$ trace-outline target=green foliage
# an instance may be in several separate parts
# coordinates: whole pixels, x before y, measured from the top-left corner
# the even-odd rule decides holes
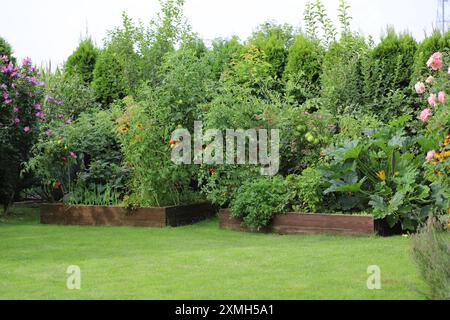
[[[12,56],[12,49],[10,45],[5,39],[0,36],[0,56],[5,56],[3,55],[10,57]]]
[[[94,71],[94,79],[92,83],[92,87],[95,92],[97,100],[104,105],[107,106],[117,100],[125,97],[129,91],[124,76],[124,67],[121,60],[119,58],[111,49],[107,48],[100,53]]]
[[[209,201],[215,205],[225,208],[229,207],[231,202],[239,193],[240,188],[245,182],[257,179],[261,176],[259,170],[256,168],[251,166],[235,165],[216,165],[212,166],[201,166],[198,176],[199,183],[202,192]]]
[[[289,49],[288,61],[285,70],[284,76],[286,80],[291,81],[287,86],[293,85],[297,79],[298,83],[294,93],[292,89],[288,91],[295,96],[296,100],[302,103],[308,98],[312,98],[320,91],[320,77],[322,69],[322,64],[325,52],[324,48],[320,44],[317,40],[308,38],[304,34],[299,34],[295,37],[295,41]]]
[[[339,132],[333,136],[333,141],[337,142],[347,140],[356,140],[364,137],[365,133],[374,131],[379,128],[383,126],[383,122],[380,121],[376,115],[363,113],[351,114],[345,114],[338,117],[338,122]]]
[[[427,285],[427,290],[424,294],[428,300],[450,300],[450,267],[450,240],[446,231],[442,230],[442,226],[435,218],[431,217],[426,225],[421,228],[420,232],[415,235],[412,242],[412,255],[422,278]]]
[[[240,129],[244,130],[261,128],[270,129],[279,127],[281,123],[280,115],[286,106],[281,100],[275,97],[268,97],[267,100],[256,97],[252,94],[250,89],[234,86],[229,87],[225,87],[214,95],[212,101],[204,104],[202,109],[205,129],[217,129],[223,132],[228,129]],[[254,179],[260,175],[259,167],[255,166],[241,165],[215,165],[202,167],[200,171],[199,182],[203,192],[207,195],[207,198],[215,204],[222,206],[227,206],[233,198],[239,188],[245,181]]]
[[[267,56],[264,51],[253,46],[245,46],[244,52],[237,57],[235,56],[224,71],[222,79],[224,83],[224,86],[232,87],[236,86],[245,88],[250,90],[252,94],[259,96],[263,95],[264,92],[274,87],[277,83],[274,77],[275,75],[274,67],[267,60]]]
[[[330,141],[332,136],[335,132],[336,127],[334,126],[333,117],[327,112],[321,110],[310,112],[304,107],[286,107],[281,110],[279,118],[280,138],[280,173],[285,174],[300,172],[305,169],[316,164],[321,159],[321,151]]]
[[[84,205],[107,206],[116,206],[120,204],[122,197],[120,193],[112,189],[111,186],[94,185],[92,190],[88,188],[78,186],[74,190],[73,189],[64,202],[70,205]]]
[[[131,169],[131,178],[129,186],[130,194],[128,204],[135,206],[148,207],[159,207],[192,203],[200,199],[191,186],[196,170],[193,166],[179,166],[171,161],[171,149],[169,143],[172,133],[176,128],[171,119],[170,106],[161,103],[159,92],[151,88],[144,88],[139,96],[139,102],[127,99],[126,103],[127,107],[125,114],[118,121],[118,128],[122,151],[127,164]]]
[[[435,31],[433,34],[423,40],[418,46],[414,59],[414,63],[411,81],[412,87],[420,79],[425,76],[426,78],[429,74],[429,70],[426,65],[426,63],[429,58],[433,53],[441,51],[448,51],[450,48],[450,31],[443,35],[439,31]]]
[[[167,55],[160,70],[161,84],[156,87],[143,87],[138,94],[137,102],[127,99],[127,110],[124,116],[119,119],[119,127],[122,150],[128,163],[132,169],[130,189],[130,204],[144,206],[162,206],[183,204],[197,201],[199,197],[193,183],[197,178],[196,174],[198,168],[191,166],[178,166],[171,161],[171,148],[169,144],[172,132],[180,126],[193,132],[194,121],[200,118],[200,109],[199,105],[206,102],[209,94],[209,86],[208,79],[213,77],[207,61],[204,57],[198,57],[196,52],[189,47],[183,46],[180,50]]]
[[[280,177],[275,177],[271,178],[262,178],[244,183],[237,193],[236,196],[231,203],[231,212],[233,217],[243,219],[245,225],[254,228],[258,230],[268,225],[270,222],[274,213],[282,213],[287,212],[289,200],[289,196],[286,183],[284,179]]]
[[[324,198],[323,194],[322,173],[318,170],[314,168],[308,168],[303,171],[301,175],[289,175],[286,180],[290,195],[290,199],[293,210],[297,212],[313,213],[321,210]]]
[[[320,39],[322,43],[326,46],[335,41],[337,34],[336,29],[332,21],[329,17],[323,4],[321,0],[316,0],[314,1],[310,1],[306,3],[304,15],[304,20],[306,24],[306,32],[309,38],[316,39]]]
[[[159,0],[161,8],[161,10],[158,14],[156,19],[152,20],[148,28],[140,31],[138,38],[137,46],[142,57],[142,75],[143,79],[153,85],[159,84],[161,80],[159,77],[159,71],[165,55],[175,51],[175,47],[184,39],[193,37],[189,26],[185,20],[183,10],[184,0]]]
[[[370,55],[373,63],[372,68],[378,71],[376,75],[372,75],[377,79],[383,79],[381,88],[376,89],[380,90],[378,95],[374,95],[372,96],[386,95],[390,90],[403,89],[409,86],[410,80],[412,73],[412,68],[417,47],[417,43],[411,35],[405,33],[399,35],[392,29],[388,29],[386,35],[381,38],[381,42],[373,49]]]
[[[60,115],[68,119],[75,119],[83,112],[89,111],[90,109],[94,109],[99,106],[96,100],[96,96],[93,89],[81,79],[80,75],[74,74],[70,76],[66,73],[61,73],[58,69],[55,73],[46,76],[46,86],[45,90],[47,97],[58,98],[60,105],[61,103],[60,111]],[[52,110],[47,110],[53,107],[45,104],[47,114],[51,114]]]
[[[116,101],[136,92],[139,84],[139,80],[142,76],[141,59],[136,51],[137,39],[142,36],[143,30],[135,25],[133,21],[124,13],[122,17],[122,26],[116,28],[109,32],[105,44],[105,49],[101,51],[94,69],[94,79],[92,85],[96,93],[97,100],[106,106]]]
[[[212,71],[215,76],[217,80],[219,80],[227,65],[235,58],[240,55],[244,52],[244,47],[239,41],[238,37],[233,37],[228,40],[218,39],[214,40],[212,44],[212,48],[207,54],[208,60],[211,67]]]
[[[33,158],[27,163],[27,170],[33,172],[43,187],[42,194],[51,200],[60,200],[63,196],[65,201],[83,203],[86,194],[99,195],[113,190],[122,197],[127,193],[126,189],[128,170],[122,163],[122,156],[119,145],[116,139],[114,116],[111,111],[99,111],[95,109],[89,112],[82,113],[76,121],[69,125],[55,121],[51,123],[52,131],[43,132],[33,150]]]
[[[64,72],[70,77],[75,76],[75,75],[80,77],[84,84],[90,84],[93,80],[93,75],[94,69],[97,59],[98,53],[98,49],[94,45],[91,38],[88,38],[83,40],[79,43],[78,47],[67,60],[64,66]]]
[[[363,94],[362,90],[363,84],[361,69],[363,58],[367,53],[369,48],[364,38],[358,36],[348,35],[347,37],[343,37],[337,42],[333,42],[330,46],[324,58],[323,67],[323,72],[321,76],[322,88],[322,96],[326,101],[326,108],[333,114],[341,114],[345,110],[360,110],[363,103]]]
[[[386,219],[391,227],[401,223],[404,230],[414,230],[418,223],[427,216],[430,209],[431,199],[431,188],[423,183],[423,178],[421,170],[423,159],[421,155],[416,156],[412,150],[414,150],[415,141],[407,136],[403,128],[409,117],[405,117],[403,120],[371,132],[367,132],[365,137],[359,140],[345,141],[332,147],[328,150],[327,155],[331,160],[330,164],[322,169],[328,189],[324,192],[337,197],[338,206],[345,211],[359,210],[364,209],[368,205],[372,207],[375,219]]]
[[[274,73],[272,77],[281,78],[282,76],[287,62],[288,54],[288,49],[292,42],[293,35],[292,34],[292,27],[288,25],[278,25],[268,22],[259,26],[256,32],[253,33],[248,42],[248,46],[253,46],[265,53],[266,60],[273,68]]]

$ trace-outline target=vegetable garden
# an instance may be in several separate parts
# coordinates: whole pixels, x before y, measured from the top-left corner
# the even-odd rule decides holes
[[[215,40],[209,46],[193,32],[183,15],[183,2],[179,0],[163,1],[161,13],[148,24],[136,23],[123,13],[123,24],[110,31],[101,49],[89,38],[83,39],[76,50],[57,71],[36,69],[29,58],[18,62],[4,39],[0,41],[0,84],[1,88],[0,139],[0,199],[6,211],[13,202],[26,196],[69,205],[114,206],[129,208],[167,207],[193,204],[207,200],[217,207],[230,208],[231,216],[242,220],[246,226],[257,230],[268,226],[274,215],[290,212],[356,215],[370,215],[406,232],[413,231],[431,215],[445,221],[450,209],[450,108],[448,100],[450,64],[450,34],[434,33],[419,43],[408,34],[388,29],[378,44],[350,29],[349,7],[342,0],[338,14],[340,25],[334,26],[320,1],[308,2],[302,28],[272,23],[262,24],[245,42],[237,38]],[[171,151],[181,142],[171,136],[178,127],[194,131],[194,121],[203,121],[205,129],[278,129],[280,133],[280,169],[276,176],[261,176],[260,165],[195,164],[179,165],[171,161]]]

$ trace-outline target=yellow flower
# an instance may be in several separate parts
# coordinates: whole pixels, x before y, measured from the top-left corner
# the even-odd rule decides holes
[[[378,178],[382,181],[386,181],[386,174],[384,170],[379,171],[377,174],[376,174]]]
[[[129,130],[129,128],[125,126],[122,126],[117,130],[121,133],[127,133]]]
[[[142,129],[143,127],[142,123],[138,123],[136,126],[137,129]]]

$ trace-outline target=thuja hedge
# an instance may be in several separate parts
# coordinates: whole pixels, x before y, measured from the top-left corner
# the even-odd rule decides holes
[[[215,40],[209,47],[193,32],[183,15],[183,0],[163,1],[161,14],[148,25],[136,23],[124,14],[122,25],[110,31],[102,48],[95,48],[89,40],[84,40],[62,68],[54,74],[46,72],[42,106],[46,121],[36,121],[38,134],[33,146],[32,159],[22,169],[36,178],[32,192],[49,199],[76,203],[117,204],[129,206],[164,206],[195,202],[205,198],[222,207],[231,207],[234,214],[253,226],[262,227],[274,211],[344,212],[349,214],[365,211],[407,229],[413,229],[428,214],[445,214],[449,207],[447,155],[449,126],[442,118],[448,117],[448,103],[442,96],[449,90],[445,72],[448,65],[446,51],[449,36],[436,33],[419,43],[409,35],[388,30],[378,43],[351,30],[348,6],[342,1],[339,14],[341,33],[332,23],[320,1],[309,3],[305,15],[306,32],[286,25],[264,23],[245,42],[236,38]],[[198,165],[176,165],[170,161],[171,150],[179,141],[172,140],[171,133],[180,126],[192,131],[195,120],[202,120],[206,129],[281,129],[281,167],[277,177],[262,178],[256,166]],[[429,89],[434,107],[424,110],[426,103],[418,93]],[[433,150],[440,170],[424,158]],[[259,189],[258,197],[244,197]],[[89,139],[83,140],[83,132],[89,132]],[[441,53],[429,60],[434,52]],[[273,192],[274,188],[284,193]]]

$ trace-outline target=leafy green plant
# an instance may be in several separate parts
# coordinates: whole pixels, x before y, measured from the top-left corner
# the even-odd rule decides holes
[[[423,293],[427,299],[434,300],[450,300],[450,270],[448,266],[450,265],[450,239],[446,231],[442,230],[442,226],[437,219],[431,217],[425,226],[423,226],[417,234],[413,236],[412,245],[412,255],[422,278],[428,287],[426,292]]]
[[[437,30],[427,37],[418,45],[417,50],[414,57],[414,62],[412,75],[411,80],[411,87],[424,76],[428,76],[429,70],[426,65],[429,58],[433,53],[447,51],[450,47],[450,31],[444,34],[442,34]]]
[[[304,212],[311,213],[318,212],[322,207],[324,199],[323,192],[322,174],[319,170],[312,168],[308,168],[303,171],[301,175],[291,175],[286,178],[286,181],[290,195],[291,203],[293,210],[297,212]]]
[[[284,179],[281,177],[274,177],[272,178],[260,178],[256,180],[245,183],[238,191],[235,198],[232,200],[230,209],[233,217],[239,218],[243,219],[245,225],[259,230],[269,224],[274,213],[283,213],[288,211],[289,195],[287,191],[287,186]]]
[[[325,53],[325,49],[321,45],[319,41],[315,39],[311,39],[302,34],[298,34],[289,50],[288,58],[286,67],[284,71],[284,79],[289,82],[285,85],[289,95],[293,95],[296,100],[301,104],[305,102],[308,99],[314,98],[320,92],[320,76],[322,69],[322,64]]]
[[[278,25],[268,22],[259,26],[259,28],[253,34],[248,41],[247,45],[253,46],[264,52],[266,60],[273,68],[274,72],[272,75],[275,78],[281,78],[283,74],[287,61],[289,48],[292,43],[292,27],[288,25]]]
[[[113,112],[107,111],[92,110],[91,112],[81,114],[77,120],[70,124],[55,121],[50,123],[52,129],[47,129],[42,131],[38,141],[33,149],[33,156],[27,164],[27,171],[32,172],[42,187],[43,196],[52,201],[61,200],[64,196],[69,199],[72,193],[76,195],[91,193],[96,195],[99,188],[108,188],[118,193],[123,197],[127,193],[126,188],[128,177],[128,168],[123,165],[121,152],[116,136]]]
[[[328,187],[324,194],[338,194],[339,205],[343,211],[364,210],[368,205],[372,207],[375,219],[385,219],[392,227],[400,222],[404,230],[414,230],[418,223],[427,216],[430,209],[431,190],[429,186],[420,182],[423,181],[421,167],[424,159],[420,156],[415,156],[412,152],[415,141],[406,135],[403,127],[409,117],[393,122],[389,126],[370,132],[366,132],[366,137],[360,140],[345,141],[330,148],[326,155],[332,159],[331,164],[323,171]]]
[[[76,76],[80,77],[84,84],[90,84],[93,79],[93,73],[97,58],[98,54],[98,49],[95,47],[91,38],[86,38],[79,43],[78,47],[67,60],[64,66],[64,71],[69,77]]]
[[[326,102],[325,104],[328,110],[333,114],[342,114],[346,111],[352,111],[361,109],[364,103],[362,90],[363,86],[363,79],[361,69],[364,56],[368,53],[369,47],[364,38],[357,35],[349,35],[331,44],[324,57],[323,70],[321,77],[322,88],[321,95]]]
[[[69,192],[64,199],[64,203],[71,205],[88,205],[111,206],[116,206],[120,204],[122,200],[122,196],[121,191],[114,190],[111,186],[94,185],[93,188],[88,188],[78,185],[74,187],[74,189]]]

